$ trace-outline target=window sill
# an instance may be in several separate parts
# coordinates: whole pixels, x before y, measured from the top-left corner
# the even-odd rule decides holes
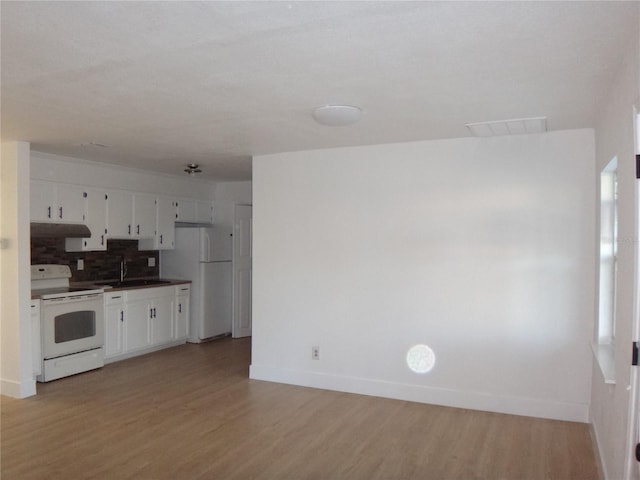
[[[602,373],[606,384],[615,384],[615,359],[614,346],[610,343],[592,343],[592,350]]]

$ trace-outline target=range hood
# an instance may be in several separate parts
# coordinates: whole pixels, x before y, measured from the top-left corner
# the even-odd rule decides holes
[[[83,224],[43,223],[31,223],[31,237],[40,238],[46,237],[63,238],[87,238],[91,237],[91,233],[88,227]]]

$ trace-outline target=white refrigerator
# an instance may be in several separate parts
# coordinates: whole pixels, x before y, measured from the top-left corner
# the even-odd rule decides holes
[[[175,230],[175,249],[161,251],[160,264],[162,277],[191,280],[190,305],[190,318],[188,342],[199,343],[223,335],[231,334],[232,330],[232,229],[218,226],[203,228],[182,227]]]

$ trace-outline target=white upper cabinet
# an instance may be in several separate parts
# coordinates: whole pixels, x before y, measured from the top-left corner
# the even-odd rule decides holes
[[[158,250],[171,249],[175,248],[175,229],[176,207],[176,203],[172,198],[162,197],[157,198],[157,231],[156,236],[157,246]]]
[[[79,223],[87,225],[91,233],[91,238],[65,238],[65,249],[70,252],[107,250],[107,239],[126,239],[139,240],[139,249],[162,250],[175,248],[175,222],[202,223],[213,224],[213,203],[209,201],[161,196],[115,189],[66,184],[42,180],[31,180],[30,198],[31,222]]]
[[[133,227],[133,195],[131,192],[111,190],[113,191],[107,191],[107,236],[110,238],[131,238]]]
[[[87,188],[84,193],[86,204],[86,224],[91,233],[91,238],[67,238],[65,243],[66,251],[95,251],[106,250],[107,246],[107,192],[103,190]]]
[[[192,199],[180,199],[176,201],[176,221],[181,222],[189,222],[193,223],[197,222],[196,205],[196,201]]]
[[[177,201],[177,210],[176,221],[180,222],[195,223],[213,223],[213,202],[200,200],[188,199],[181,199]]]
[[[213,223],[213,217],[214,207],[212,202],[206,201],[202,201],[198,200],[196,203],[196,221],[199,223]]]
[[[154,238],[156,231],[156,196],[148,194],[143,194],[112,190],[107,192],[107,237],[123,239]]]
[[[80,186],[59,184],[57,187],[57,212],[60,221],[72,223],[85,223],[86,204],[84,188]]]
[[[134,224],[135,226],[132,235],[137,238],[150,238],[155,237],[156,231],[156,197],[152,195],[135,193],[133,201],[134,209]]]
[[[81,223],[85,223],[85,205],[84,190],[82,187],[74,185],[58,184],[52,182],[40,181],[31,181],[31,222]]]
[[[176,202],[173,198],[167,197],[159,197],[155,199],[156,212],[155,210],[155,219],[156,223],[153,238],[148,238],[140,239],[139,245],[139,249],[158,250],[174,249],[175,245],[175,229],[176,207]]]
[[[31,221],[34,222],[53,221],[53,217],[56,203],[56,185],[48,182],[41,182],[31,181],[30,199]]]

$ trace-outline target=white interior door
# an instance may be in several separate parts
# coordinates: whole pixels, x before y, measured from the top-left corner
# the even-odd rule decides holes
[[[631,387],[629,426],[630,451],[628,453],[628,459],[626,468],[628,473],[624,476],[629,480],[640,480],[640,366],[631,366]],[[640,245],[636,241],[636,283],[634,303],[635,305],[635,316],[633,328],[633,338],[637,346],[640,337]],[[640,181],[637,187],[637,212],[636,225],[638,238],[640,238]]]
[[[631,383],[631,396],[630,401],[631,407],[629,419],[630,419],[630,426],[631,452],[628,452],[630,458],[627,464],[629,473],[626,477],[630,480],[640,480],[640,366],[632,366]],[[635,241],[635,256],[636,260],[635,271],[634,310],[634,323],[632,329],[633,340],[637,342],[640,341],[640,242]],[[640,113],[637,108],[640,108],[640,98],[634,109],[637,171],[636,177],[640,177]],[[635,187],[636,203],[636,239],[640,239],[640,178],[637,179]]]
[[[233,323],[232,334],[234,338],[251,336],[252,326],[252,223],[252,205],[235,205],[233,248]]]

